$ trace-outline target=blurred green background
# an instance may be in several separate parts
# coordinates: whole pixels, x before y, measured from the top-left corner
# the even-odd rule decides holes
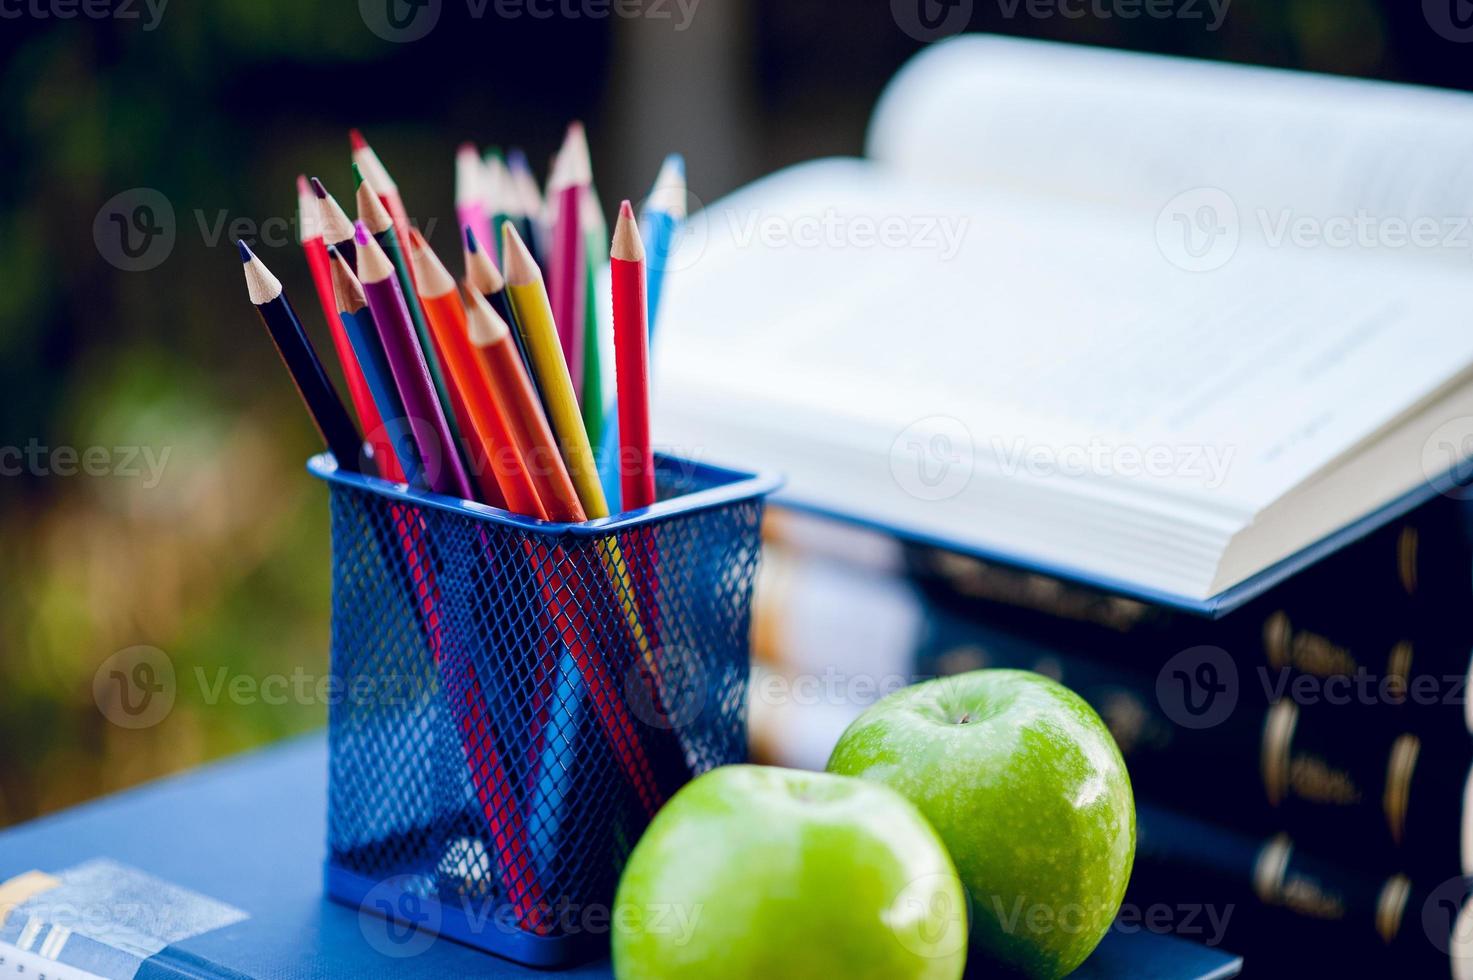
[[[812,156],[860,152],[868,112],[885,81],[922,43],[902,30],[889,0],[660,0],[638,17],[598,16],[598,2],[561,0],[563,14],[499,16],[497,6],[430,0],[440,19],[422,39],[389,42],[370,27],[375,1],[221,0],[188,4],[107,3],[108,17],[62,16],[58,2],[0,2],[0,405],[0,463],[12,462],[0,480],[0,826],[323,724],[327,708],[311,696],[266,697],[269,677],[314,681],[327,671],[329,589],[326,493],[302,469],[318,445],[292,388],[247,303],[232,238],[243,233],[282,279],[325,355],[331,350],[295,235],[294,175],[311,172],[348,197],[347,127],[362,126],[400,183],[411,214],[443,254],[458,263],[451,195],[452,153],[459,140],[524,145],[535,163],[549,158],[570,118],[588,121],[603,202],[643,196],[665,152],[686,152],[694,195],[707,202],[769,170]],[[1423,4],[1406,0],[1233,0],[1219,31],[1196,20],[1036,17],[1008,2],[974,0],[971,29],[1465,87],[1473,81],[1468,49],[1433,30]],[[94,698],[94,681],[117,652],[141,645],[156,648],[174,670],[172,710],[139,730],[112,723]],[[160,233],[136,271],[98,216],[117,195],[151,206],[143,224]],[[65,451],[92,452],[97,475],[68,475]]]

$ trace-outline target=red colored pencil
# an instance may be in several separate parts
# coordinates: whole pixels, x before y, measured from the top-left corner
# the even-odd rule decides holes
[[[384,478],[401,482],[403,476],[370,390],[338,314],[329,260],[321,226],[319,203],[305,175],[297,177],[299,238],[307,259],[316,291],[362,432],[373,447],[375,465]]]
[[[399,241],[407,247],[411,225],[406,209],[397,185],[376,153],[368,143],[359,129],[350,129],[350,140],[353,160],[366,180],[371,184],[390,215]]]
[[[620,448],[619,468],[623,509],[627,511],[650,506],[656,502],[653,456],[650,431],[650,406],[648,368],[648,317],[646,261],[645,252],[631,204],[626,199],[621,206],[610,252],[614,339]]]

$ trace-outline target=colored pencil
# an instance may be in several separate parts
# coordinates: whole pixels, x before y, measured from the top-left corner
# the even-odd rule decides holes
[[[485,153],[482,160],[481,181],[482,205],[489,218],[489,237],[478,232],[476,237],[494,253],[498,249],[501,235],[500,226],[507,221],[514,220],[519,208],[519,197],[506,163],[499,150],[492,148]],[[493,256],[493,261],[500,263],[500,256]]]
[[[458,148],[455,160],[455,204],[458,228],[472,227],[482,241],[494,241],[491,214],[486,199],[487,176],[479,153],[474,144],[466,142]]]
[[[421,489],[428,489],[424,465],[400,395],[378,330],[361,285],[342,252],[334,246],[329,246],[335,307],[343,330],[349,339],[383,423],[386,440],[399,471],[406,475],[398,479]]]
[[[322,182],[314,176],[309,182],[319,203],[319,215],[325,244],[338,250],[352,268],[356,263],[356,246],[354,242],[354,230],[352,221],[336,200],[326,189]]]
[[[499,317],[510,325],[515,323],[506,292],[504,278],[499,270],[491,260],[488,252],[471,229],[466,228],[463,261],[468,283],[487,300]],[[520,332],[513,327],[512,334],[516,349],[527,372],[532,371]],[[535,379],[531,385],[536,391]],[[541,397],[539,392],[538,405]]]
[[[381,201],[390,215],[400,243],[407,241],[411,223],[397,185],[376,153],[367,142],[360,130],[353,128],[349,133],[353,161],[361,173],[370,180]]]
[[[517,211],[512,212],[518,217],[518,231],[534,257],[539,257],[546,251],[545,242],[539,236],[543,230],[539,227],[539,220],[543,210],[542,196],[536,179],[525,153],[520,148],[514,147],[507,152],[506,161],[512,184]]]
[[[441,365],[448,396],[457,424],[452,427],[452,434],[461,442],[468,473],[478,491],[476,501],[505,509],[508,501],[494,472],[497,447],[474,410],[472,388],[476,380],[457,369],[454,351],[447,345],[464,332],[464,311],[454,288],[454,281],[435,258],[417,229],[411,228],[408,253],[419,287],[419,301],[425,316],[436,361]],[[424,274],[441,273],[433,297],[425,292]]]
[[[431,331],[416,286],[412,267],[407,254],[408,238],[400,239],[390,216],[372,182],[354,164],[354,174],[358,181],[356,199],[360,220],[376,240],[388,258],[397,276],[410,318],[438,401],[448,424],[454,450],[470,472],[465,434],[470,425],[468,412],[457,391],[447,380],[441,356]]]
[[[387,479],[401,482],[404,478],[352,345],[340,322],[335,303],[329,257],[321,226],[319,203],[306,177],[300,174],[297,179],[299,236],[312,276],[316,292],[360,428],[373,450],[375,468]]]
[[[411,250],[432,328],[440,339],[446,362],[468,408],[487,463],[488,477],[494,482],[506,508],[519,515],[546,519],[546,512],[522,459],[507,419],[493,393],[491,382],[467,334],[469,321],[455,282],[416,229],[412,234]]]
[[[619,465],[622,507],[626,511],[648,507],[656,502],[654,461],[651,443],[648,365],[648,312],[646,256],[630,202],[625,200],[621,206],[611,248],[611,269],[614,339],[620,443]]]
[[[556,201],[556,211],[552,216],[552,250],[548,281],[552,314],[575,394],[581,406],[583,394],[586,307],[588,303],[585,265],[587,254],[582,226],[582,203],[591,177],[582,127],[575,122],[570,128],[549,182],[549,198]]]
[[[249,296],[289,372],[324,442],[342,470],[356,472],[363,471],[363,442],[340,397],[331,382],[297,315],[285,294],[281,283],[243,241],[237,241]]]
[[[682,155],[672,154],[664,161],[641,215],[641,232],[646,244],[649,306],[648,319],[651,337],[658,326],[658,313],[669,262],[676,236],[687,217],[685,164]]]
[[[360,222],[356,227],[355,240],[358,247],[358,277],[365,293],[422,459],[425,463],[427,484],[435,492],[472,500],[473,490],[453,441],[448,424],[432,383],[418,337],[411,322],[401,286],[392,264],[377,241]]]
[[[609,375],[612,366],[606,362],[611,353],[611,343],[604,330],[607,321],[601,317],[596,291],[598,273],[608,265],[608,229],[595,188],[590,181],[581,197],[579,221],[583,244],[583,288],[584,302],[582,387],[580,405],[590,444],[596,447],[602,446],[607,427],[606,400],[612,379]]]
[[[581,522],[587,516],[558,449],[556,441],[511,338],[511,328],[468,280],[465,286],[468,338],[484,368],[492,395],[508,429],[524,470],[529,475],[548,519],[561,522]]]
[[[513,226],[504,226],[505,273],[510,304],[527,350],[548,417],[569,473],[587,516],[594,519],[608,516],[607,502],[600,485],[595,462],[579,410],[567,364],[558,341],[557,331],[542,274]]]

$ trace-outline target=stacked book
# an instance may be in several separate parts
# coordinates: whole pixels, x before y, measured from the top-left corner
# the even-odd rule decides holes
[[[975,558],[781,510],[771,518],[754,620],[753,752],[763,762],[819,768],[848,721],[890,690],[923,679],[990,667],[1032,670],[1054,677],[1086,697],[1110,727],[1129,766],[1139,806],[1138,861],[1122,927],[1151,912],[1160,928],[1276,964],[1317,963],[1340,957],[1449,977],[1458,938],[1472,928],[1462,915],[1471,855],[1464,846],[1473,826],[1473,744],[1464,714],[1473,647],[1469,548],[1462,505],[1441,498],[1219,620],[1191,616]]]
[[[760,758],[820,767],[847,720],[893,685],[986,666],[1049,672],[1089,699],[1117,735],[1141,803],[1133,927],[1169,929],[1248,954],[1249,974],[1336,962],[1421,976],[1473,976],[1473,913],[1468,912],[1470,741],[1466,705],[1473,622],[1465,508],[1473,434],[1473,281],[1460,240],[1473,209],[1473,96],[1411,87],[994,38],[967,37],[929,47],[892,82],[875,110],[865,159],[815,161],[772,176],[704,210],[672,261],[655,382],[659,442],[682,454],[781,472],[788,480],[759,604],[752,735]]]

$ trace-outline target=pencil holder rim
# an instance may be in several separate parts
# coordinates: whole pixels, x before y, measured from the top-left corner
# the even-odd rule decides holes
[[[677,471],[708,487],[655,503],[649,507],[578,523],[552,522],[516,514],[481,503],[412,488],[404,484],[341,469],[330,451],[311,456],[306,465],[310,474],[324,482],[370,492],[381,497],[432,508],[541,535],[586,538],[601,537],[638,526],[725,506],[743,500],[766,497],[782,487],[784,479],[774,474],[734,469],[666,454],[655,454],[656,467],[660,472]]]

